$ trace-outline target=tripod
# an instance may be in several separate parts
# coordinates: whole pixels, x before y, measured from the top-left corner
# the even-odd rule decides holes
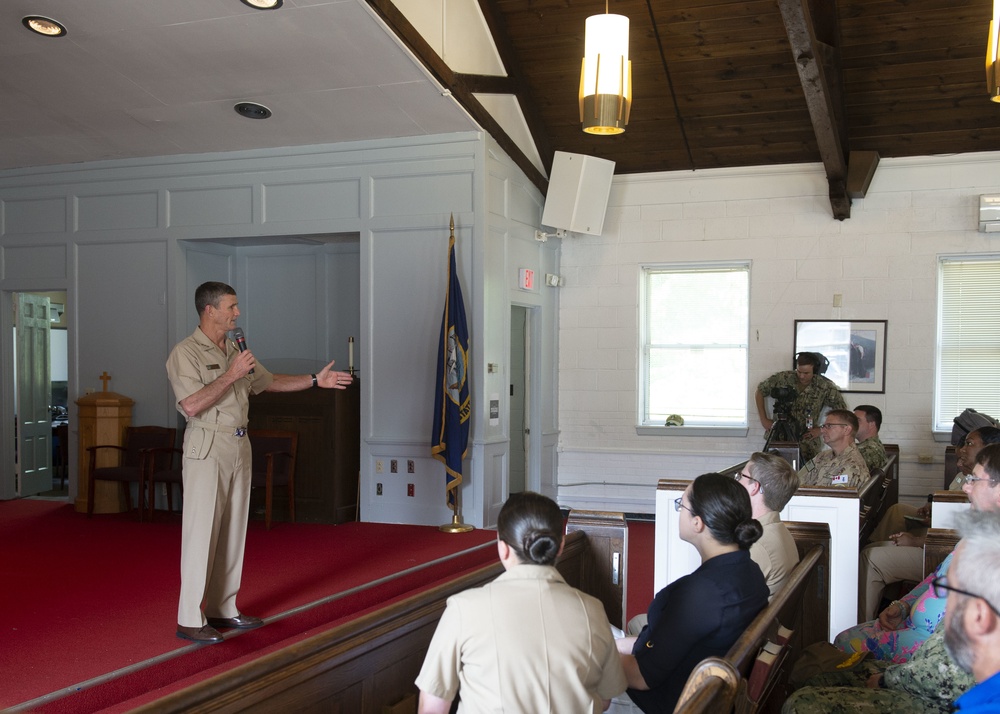
[[[763,450],[766,453],[771,453],[768,450],[772,441],[798,443],[799,439],[794,433],[791,424],[785,414],[781,413],[776,413],[771,429],[768,432]]]

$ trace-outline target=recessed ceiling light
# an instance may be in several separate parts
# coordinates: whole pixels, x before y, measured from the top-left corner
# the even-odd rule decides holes
[[[272,116],[271,110],[260,104],[249,102],[241,102],[234,105],[234,110],[243,117],[255,119],[265,119]]]
[[[36,15],[29,15],[22,18],[22,24],[31,31],[46,37],[58,37],[65,36],[67,32],[66,28],[60,23],[50,18]]]
[[[240,0],[246,5],[258,10],[268,10],[280,8],[283,4],[283,0]]]

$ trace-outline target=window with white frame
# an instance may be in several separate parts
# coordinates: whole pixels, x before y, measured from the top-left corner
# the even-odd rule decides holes
[[[950,432],[954,418],[968,407],[1000,419],[1000,255],[944,257],[939,259],[934,431]]]
[[[669,414],[683,416],[685,427],[746,427],[747,421],[749,313],[749,262],[718,264],[643,266],[641,277],[641,393],[639,418],[641,426],[663,426]]]

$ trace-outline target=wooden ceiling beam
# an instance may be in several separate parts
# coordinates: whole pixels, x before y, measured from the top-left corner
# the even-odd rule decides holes
[[[531,93],[502,15],[495,6],[495,0],[479,0],[479,6],[492,37],[502,64],[508,75],[512,91],[524,117],[529,132],[544,166],[550,171],[554,154],[546,127],[537,108],[537,102],[532,98]]]
[[[825,15],[814,21],[809,0],[778,0],[779,6],[806,101],[820,154],[827,175],[831,205],[834,217],[842,221],[850,216],[851,199],[847,191],[848,160],[847,155],[847,131],[841,80],[840,51],[834,44],[836,36],[835,24],[837,15],[836,2],[832,0],[816,4]]]
[[[509,77],[473,74],[456,73],[456,79],[467,87],[472,93],[514,95],[516,91],[513,83]]]
[[[548,180],[478,100],[465,82],[453,72],[436,52],[417,32],[413,26],[390,0],[365,0],[368,4],[444,88],[450,91],[452,95],[484,130],[490,134],[497,143],[543,194],[547,192]]]

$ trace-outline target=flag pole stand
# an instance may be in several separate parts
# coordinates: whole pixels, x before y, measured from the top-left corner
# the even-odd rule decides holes
[[[439,530],[448,533],[458,533],[469,532],[475,529],[475,527],[461,521],[461,516],[457,513],[455,513],[452,518],[452,522],[450,523],[439,526]]]
[[[438,527],[440,531],[450,533],[459,533],[470,532],[476,528],[472,525],[464,523],[461,518],[460,495],[459,485],[455,486],[455,505],[453,509],[454,513],[451,522]]]

